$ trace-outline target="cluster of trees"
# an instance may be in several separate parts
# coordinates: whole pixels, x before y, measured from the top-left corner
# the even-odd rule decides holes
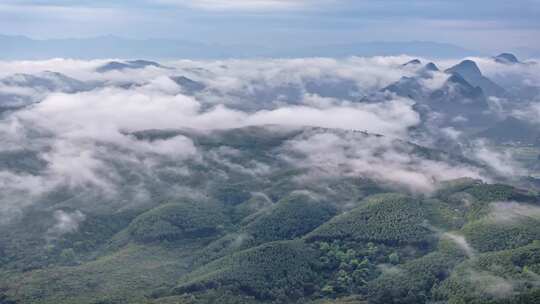
[[[511,186],[507,185],[499,184],[479,184],[481,185],[476,185],[465,190],[468,193],[472,195],[479,201],[483,202],[504,201],[513,200],[524,201],[535,200],[535,198],[527,193],[524,193]]]
[[[490,218],[483,218],[479,220],[471,222],[463,227],[462,231],[467,240],[477,251],[482,252],[498,251],[507,249],[511,249],[527,245],[535,240],[540,240],[540,218],[523,217],[503,222],[499,222]]]
[[[309,194],[299,193],[294,193],[281,200],[274,206],[268,210],[263,212],[245,227],[245,231],[255,239],[256,243],[260,243],[298,238],[306,234],[330,219],[336,214],[337,210],[329,203],[310,196]]]
[[[374,243],[368,243],[364,252],[349,248],[340,242],[336,241],[331,243],[323,242],[315,243],[321,252],[320,261],[323,269],[330,273],[321,290],[322,295],[333,297],[339,295],[358,294],[363,292],[367,283],[378,275],[376,264],[373,262],[379,254],[379,249]],[[399,260],[398,254],[394,252],[389,256],[389,260],[397,264]]]
[[[336,239],[341,240],[369,241],[395,245],[406,244],[426,244],[432,241],[432,231],[424,225],[425,217],[424,210],[421,201],[416,199],[404,196],[389,194],[391,195],[384,195],[368,201],[362,205],[342,215],[336,217],[321,226],[308,235],[308,240],[332,240]]]
[[[210,289],[230,290],[237,294],[246,294],[263,301],[275,301],[284,302],[305,297],[315,292],[316,284],[319,280],[319,275],[316,271],[318,262],[316,251],[302,241],[281,241],[265,244],[230,255],[205,265],[193,273],[175,289],[175,293],[181,294]]]
[[[388,270],[376,279],[368,283],[368,297],[371,303],[381,304],[394,303],[405,303],[409,304],[418,303],[426,303],[430,298],[432,288],[446,279],[453,268],[460,260],[461,257],[443,252],[436,251],[420,258],[404,263],[398,268]]]
[[[499,253],[504,249],[513,249],[506,254],[513,257],[506,261],[508,269],[521,265],[522,271],[535,274],[540,264],[530,256],[536,256],[534,247],[524,251],[525,246],[537,238],[537,225],[527,222],[505,228],[483,226],[491,202],[503,199],[524,199],[529,202],[535,199],[534,194],[522,193],[511,187],[500,185],[488,185],[469,180],[441,191],[432,199],[413,198],[394,194],[375,195],[357,204],[356,208],[331,218],[337,210],[326,213],[307,211],[314,204],[296,197],[288,197],[262,214],[253,216],[247,223],[248,231],[254,235],[261,230],[265,241],[303,237],[304,241],[291,241],[310,249],[311,255],[300,258],[306,265],[298,261],[289,266],[302,276],[308,284],[300,286],[286,274],[288,289],[273,288],[283,286],[274,269],[281,269],[272,261],[265,261],[272,269],[261,266],[259,270],[266,273],[264,282],[259,280],[260,273],[249,272],[250,278],[240,278],[238,269],[246,269],[247,263],[230,266],[230,255],[220,260],[218,268],[215,261],[197,271],[197,279],[176,289],[178,293],[206,294],[211,290],[217,291],[234,290],[242,294],[253,296],[259,301],[279,302],[304,301],[328,298],[338,299],[350,295],[359,295],[358,301],[365,301],[369,303],[425,303],[436,300],[458,303],[508,303],[506,298],[482,300],[478,295],[465,290],[465,286],[457,285],[454,276],[470,262],[462,248],[452,240],[445,240],[437,238],[438,230],[456,229],[458,234],[464,234],[473,245],[478,247],[479,259],[471,259],[477,263],[483,263],[491,252]],[[538,297],[537,289],[532,288],[512,299],[518,303]],[[242,256],[246,253],[274,243],[267,244],[237,253]],[[470,199],[466,202],[454,199],[460,195]],[[298,226],[304,215],[307,224]],[[499,257],[497,263],[485,267],[490,268],[502,263]],[[528,281],[522,277],[522,282]]]
[[[491,304],[516,303],[536,303],[540,295],[540,291],[537,286],[540,269],[540,241],[535,241],[528,245],[514,249],[484,253],[473,259],[464,261],[456,267],[449,278],[434,288],[433,293],[434,299],[447,301],[451,303],[487,303]]]
[[[223,212],[223,207],[211,201],[201,201],[195,202],[187,201],[166,204],[150,210],[140,215],[132,221],[128,228],[128,232],[136,241],[143,242],[170,241],[193,238],[203,238],[217,234],[227,224],[227,220]]]
[[[455,303],[511,303],[508,299],[523,303],[539,297],[533,277],[540,272],[540,246],[535,240],[540,239],[539,219],[530,217],[501,225],[489,219],[490,205],[493,201],[512,200],[534,203],[539,197],[504,185],[488,185],[471,180],[457,181],[428,198],[386,193],[363,197],[372,187],[370,183],[349,180],[346,184],[332,184],[332,195],[303,191],[289,191],[295,185],[284,182],[266,186],[270,197],[250,193],[249,183],[225,183],[213,190],[210,198],[200,201],[170,200],[149,210],[137,210],[105,216],[89,213],[77,230],[53,240],[51,246],[42,246],[41,254],[28,251],[27,255],[39,268],[46,265],[95,267],[100,263],[87,264],[90,254],[103,254],[103,261],[122,260],[125,253],[114,255],[116,248],[128,248],[134,252],[150,248],[156,252],[178,249],[178,259],[190,256],[184,263],[169,262],[180,274],[163,286],[148,293],[148,303],[192,303],[325,303],[324,299],[346,303],[346,298],[352,296],[357,303],[426,303],[436,301]],[[477,282],[469,276],[468,268],[510,282],[515,291],[508,297],[496,297],[477,293],[468,286]],[[14,265],[12,256],[20,253],[32,239],[20,239],[17,246],[2,246],[11,239],[5,235],[0,241],[0,262],[16,269],[26,260],[21,259]],[[455,242],[440,237],[447,230],[463,236],[474,249],[474,258],[469,258]],[[345,196],[362,198],[346,204],[340,201],[339,190],[348,191]],[[29,221],[29,227],[36,231],[51,224]],[[295,176],[294,172],[284,172],[276,179],[283,180]],[[0,303],[11,303],[11,297],[0,297]],[[92,281],[88,291],[100,284]],[[164,266],[163,271],[173,271],[172,267]],[[151,258],[138,252],[142,260]],[[121,301],[111,296],[111,304]],[[41,277],[48,277],[45,269]]]

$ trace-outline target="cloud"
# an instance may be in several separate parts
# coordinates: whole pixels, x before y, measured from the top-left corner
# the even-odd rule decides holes
[[[54,216],[55,222],[54,226],[47,230],[47,239],[50,240],[57,238],[65,234],[72,233],[78,230],[79,226],[86,218],[86,217],[81,211],[77,210],[73,212],[66,212],[62,210],[58,210],[54,212]]]
[[[81,185],[94,185],[110,191],[110,184],[106,176],[107,169],[103,163],[96,158],[95,153],[95,149],[92,144],[88,145],[82,143],[63,140],[58,140],[53,143],[50,152],[45,153],[44,158],[48,163],[47,173],[52,177],[62,178],[68,186],[74,187]]]
[[[305,0],[186,0],[159,0],[158,3],[186,6],[201,9],[215,11],[269,11],[292,10],[309,8],[311,6],[319,6],[319,5],[336,1],[320,0],[307,1]]]
[[[213,178],[225,181],[233,174],[263,177],[273,172],[273,166],[263,161],[239,162],[236,154],[242,152],[230,147],[200,148],[189,135],[178,135],[172,138],[140,139],[132,134],[137,131],[180,129],[206,134],[221,130],[251,126],[317,127],[280,147],[280,158],[309,172],[304,178],[316,179],[350,176],[369,178],[390,187],[425,193],[433,191],[441,181],[467,176],[489,180],[480,169],[444,158],[430,159],[415,153],[414,147],[406,142],[411,139],[410,129],[420,126],[421,118],[414,108],[414,100],[387,95],[377,102],[361,102],[362,96],[375,92],[404,76],[414,76],[414,71],[400,67],[410,56],[332,59],[323,58],[202,61],[184,60],[164,63],[173,69],[153,68],[96,73],[95,69],[108,60],[83,61],[59,59],[43,61],[0,62],[0,72],[4,77],[21,72],[34,75],[50,70],[93,84],[92,89],[79,92],[52,92],[45,89],[32,105],[4,115],[0,121],[1,151],[7,150],[36,152],[46,164],[36,172],[1,171],[0,183],[6,189],[0,196],[2,213],[17,213],[59,187],[82,193],[93,199],[121,204],[150,204],[154,190],[173,196],[191,192],[186,185],[170,186],[170,180],[189,180],[193,163],[204,167],[206,161],[220,166]],[[521,174],[516,165],[487,146],[478,144],[470,150],[474,158],[494,167],[502,174]],[[182,85],[172,80],[170,76],[184,76],[202,84],[201,89],[184,96]],[[427,91],[438,87],[446,76],[439,75],[423,85]],[[446,136],[460,141],[460,130],[447,128],[442,131]],[[81,198],[75,209],[88,213],[84,206],[91,199]],[[9,92],[25,92],[23,86],[12,85]],[[385,135],[382,137],[366,136],[356,130]]]
[[[66,5],[66,2],[49,1],[45,2],[37,1],[13,1],[9,0],[0,4],[0,14],[10,14],[20,16],[38,17],[39,19],[48,23],[55,21],[72,22],[91,21],[97,18],[104,20],[111,19],[121,19],[125,20],[127,16],[125,15],[123,10],[115,9],[111,7],[87,5]]]
[[[440,72],[434,72],[430,73],[431,77],[423,78],[420,79],[420,84],[421,82],[422,87],[428,91],[434,91],[441,88],[446,82],[450,76],[448,74]]]
[[[397,136],[406,134],[407,128],[416,125],[419,121],[419,117],[415,112],[411,110],[412,103],[405,100],[398,100],[377,104],[369,104],[365,105],[334,107],[322,108],[322,109],[304,106],[292,107],[285,107],[269,111],[264,110],[249,116],[246,121],[246,125],[272,125],[270,124],[305,126],[315,126],[329,128],[356,130],[362,130],[372,133],[385,134],[391,136]]]
[[[315,126],[331,128],[366,130],[370,132],[399,136],[406,134],[408,128],[419,123],[419,117],[412,109],[412,102],[406,99],[398,99],[376,104],[349,103],[341,104],[332,104],[319,107],[304,105],[286,105],[270,110],[263,110],[248,112],[232,109],[224,105],[208,106],[193,98],[179,94],[172,94],[175,90],[174,84],[166,83],[167,88],[156,87],[152,81],[149,85],[131,89],[108,88],[75,94],[51,94],[41,102],[30,108],[18,112],[13,116],[21,121],[30,122],[37,127],[65,136],[81,138],[85,137],[119,143],[127,141],[120,131],[138,131],[148,129],[192,128],[201,129],[223,129],[255,125],[270,125]],[[150,119],[155,117],[160,119]]]
[[[475,256],[475,252],[471,245],[469,244],[464,236],[454,233],[450,232],[446,232],[442,234],[442,237],[449,239],[459,246],[459,248],[463,250],[467,256],[467,257],[472,258]]]
[[[513,155],[507,151],[501,151],[490,145],[485,140],[474,140],[465,150],[465,155],[485,165],[493,170],[501,176],[511,177],[522,176],[528,176],[528,170],[515,160]]]
[[[3,169],[0,173],[0,186],[3,190],[0,194],[0,224],[8,223],[11,219],[16,218],[21,215],[24,208],[34,203],[37,198],[47,191],[52,190],[51,184],[45,179],[40,176],[38,176],[27,174],[17,174]]]
[[[150,142],[138,140],[125,134],[152,129],[183,129],[216,130],[258,125],[307,126],[363,130],[395,136],[406,136],[407,129],[419,122],[418,116],[411,108],[411,103],[406,100],[398,100],[377,104],[337,105],[321,108],[305,106],[285,106],[272,110],[262,110],[251,113],[235,110],[219,105],[206,109],[195,99],[179,94],[171,95],[168,87],[165,93],[159,89],[143,87],[128,90],[109,88],[74,94],[54,93],[33,106],[13,113],[2,125],[20,125],[10,137],[20,138],[22,130],[40,130],[42,145],[34,148],[41,151],[42,157],[48,164],[44,173],[45,190],[60,185],[67,185],[73,189],[79,186],[100,188],[104,193],[114,194],[117,190],[115,185],[122,183],[122,178],[109,168],[110,160],[131,162],[130,155],[162,156],[181,161],[198,158],[198,151],[191,139],[180,135],[169,139]],[[266,165],[253,163],[246,171],[268,172]],[[121,148],[127,152],[111,152],[110,146]],[[24,146],[29,143],[20,143]]]
[[[27,1],[3,0],[0,6],[0,27],[7,33],[28,35],[41,38],[70,36],[75,38],[113,34],[139,38],[172,37],[195,40],[205,37],[205,41],[225,41],[235,45],[265,42],[274,46],[287,43],[305,47],[322,42],[350,44],[362,41],[392,40],[397,41],[439,40],[444,36],[447,41],[489,52],[493,50],[524,45],[538,48],[537,39],[538,35],[537,6],[527,1],[518,5],[511,5],[502,1],[478,1],[473,4],[461,1],[411,1],[290,0],[162,0],[110,1],[101,0],[91,1]],[[396,17],[401,24],[396,29],[395,22]],[[147,24],[141,31],[140,24]],[[499,12],[505,12],[504,19]],[[461,9],[465,4],[468,10]]]
[[[405,142],[385,137],[368,136],[361,133],[330,133],[322,131],[315,131],[310,134],[290,141],[286,147],[286,151],[293,154],[284,156],[291,164],[308,169],[310,173],[305,178],[311,179],[348,176],[368,178],[393,187],[403,188],[409,191],[422,193],[434,191],[440,182],[463,177],[481,178],[481,173],[476,169],[443,161],[429,160],[414,154],[413,147]]]
[[[518,117],[522,119],[524,119],[534,124],[540,124],[540,102],[533,102],[528,104],[523,108],[515,110],[513,114]]]
[[[495,81],[499,84],[507,87],[516,86],[540,86],[540,64],[515,64],[511,65],[499,63],[490,58],[482,57],[471,57],[478,65],[484,75]]]
[[[229,170],[254,177],[262,177],[272,172],[271,166],[262,162],[255,160],[251,160],[247,161],[242,157],[245,157],[245,152],[226,146],[220,146],[220,147],[213,149],[207,153],[206,152],[206,157],[210,160],[220,165],[228,168]],[[239,158],[242,161],[238,161]],[[259,193],[261,195],[265,194]]]
[[[361,91],[384,85],[399,77],[399,71],[394,71],[402,57],[365,59],[353,58],[344,60],[322,59],[227,61],[214,62],[192,61],[173,62],[174,69],[144,69],[96,73],[94,69],[108,61],[84,61],[59,59],[43,61],[0,62],[5,77],[17,73],[35,75],[52,70],[96,85],[93,89],[81,92],[53,92],[45,90],[29,106],[5,115],[0,121],[0,138],[5,149],[35,152],[45,164],[38,172],[18,172],[3,170],[0,180],[5,191],[0,195],[2,213],[8,217],[41,200],[51,191],[65,187],[69,190],[84,194],[72,203],[84,213],[90,200],[116,202],[110,205],[148,203],[152,191],[161,191],[164,195],[187,192],[185,187],[165,187],[171,177],[185,179],[190,176],[189,162],[214,161],[234,172],[258,176],[268,174],[272,169],[268,164],[257,161],[239,164],[230,150],[200,151],[191,139],[182,135],[171,138],[152,140],[141,140],[129,134],[139,131],[161,129],[188,129],[208,132],[218,130],[250,126],[274,125],[299,127],[310,126],[330,128],[364,130],[393,137],[406,137],[409,128],[419,123],[419,116],[413,109],[411,100],[398,98],[375,104],[357,103],[337,97],[324,97],[304,91],[307,81],[330,80],[332,84],[354,82]],[[183,95],[181,87],[168,77],[185,75],[203,83],[209,88],[192,96]],[[302,89],[294,98],[288,95],[289,102],[281,102],[279,96],[263,99],[263,95],[285,85],[294,85]],[[227,171],[216,173],[215,178],[227,179]],[[165,162],[174,162],[174,166],[162,167]],[[21,83],[12,90],[24,90]]]
[[[409,76],[414,75],[409,71],[405,71],[399,68],[402,63],[408,61],[412,57],[402,56],[393,57],[374,57],[370,58],[354,57],[343,59],[321,58],[275,59],[255,60],[196,61],[188,60],[178,61],[170,63],[181,70],[202,69],[207,71],[205,80],[212,88],[222,92],[233,92],[237,90],[245,90],[256,91],[260,87],[269,87],[273,88],[291,84],[295,84],[303,88],[306,80],[328,80],[336,82],[342,80],[351,80],[363,91],[386,86],[398,80],[404,75]]]
[[[473,285],[476,293],[480,295],[487,295],[491,297],[498,298],[505,298],[511,296],[514,292],[514,286],[513,282],[502,277],[493,274],[489,272],[480,271],[476,271],[470,270],[467,280]]]
[[[540,207],[514,202],[498,202],[490,204],[490,213],[488,214],[488,218],[499,223],[504,224],[510,224],[525,219],[529,219],[540,220]]]

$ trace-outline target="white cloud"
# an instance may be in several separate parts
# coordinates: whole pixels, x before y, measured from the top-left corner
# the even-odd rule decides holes
[[[177,69],[160,69],[152,68],[98,73],[94,71],[107,60],[87,61],[58,59],[42,61],[26,61],[0,62],[1,77],[17,73],[37,74],[47,70],[63,73],[84,81],[108,84],[131,82],[138,85],[121,88],[108,85],[90,91],[75,93],[42,92],[37,103],[3,117],[0,121],[0,137],[4,148],[37,151],[47,165],[37,174],[3,171],[0,180],[5,190],[0,197],[2,214],[13,214],[34,203],[42,196],[56,188],[66,186],[73,190],[91,193],[99,200],[112,200],[119,195],[138,201],[150,197],[144,183],[155,180],[157,174],[189,176],[189,169],[183,165],[185,161],[199,161],[201,156],[191,139],[183,136],[153,141],[138,140],[127,133],[152,129],[176,129],[215,130],[257,125],[304,126],[365,130],[394,137],[406,137],[408,129],[419,122],[419,117],[412,109],[412,101],[405,99],[396,99],[377,104],[357,103],[337,98],[323,97],[302,91],[291,103],[279,103],[269,98],[269,104],[260,103],[258,92],[265,90],[271,92],[277,87],[292,84],[303,89],[306,80],[329,79],[333,82],[352,81],[363,91],[383,86],[400,77],[396,68],[404,58],[399,57],[381,58],[267,60],[233,60],[212,62],[183,61],[170,63]],[[271,170],[266,163],[255,162],[240,165],[220,153],[215,160],[237,172],[256,175],[267,174]],[[205,83],[209,89],[193,97],[182,95],[180,87],[168,77],[183,75]],[[127,168],[137,184],[127,185],[119,168]],[[166,170],[158,167],[161,159],[174,160],[175,165]],[[130,191],[129,187],[141,188],[137,191]],[[239,105],[247,106],[248,110],[241,110]],[[14,90],[24,90],[15,86]]]
[[[436,90],[440,88],[445,84],[449,77],[449,75],[445,73],[439,72],[432,72],[430,77],[426,78],[422,78],[421,77],[420,82],[425,90],[426,89],[430,91],[432,91]]]
[[[526,176],[528,173],[527,169],[515,160],[513,155],[507,151],[501,151],[491,146],[483,140],[475,140],[466,150],[466,155],[470,158],[478,161],[495,171],[499,175],[508,177],[521,176]]]
[[[302,84],[303,80],[310,79],[334,80],[345,79],[354,81],[362,90],[370,90],[384,87],[398,80],[403,76],[412,76],[411,72],[400,69],[401,64],[412,58],[407,56],[392,56],[388,57],[354,57],[343,59],[321,58],[275,59],[255,60],[239,60],[199,61],[185,60],[168,63],[181,70],[200,69],[206,70],[205,80],[212,88],[222,92],[228,92],[253,88],[258,85],[275,87],[286,84]]]
[[[141,192],[132,196],[141,201],[150,196],[143,185],[160,173],[185,177],[191,173],[184,162],[208,159],[213,155],[204,155],[189,138],[181,135],[173,138],[150,141],[136,139],[131,132],[155,129],[191,129],[205,131],[264,125],[307,126],[346,130],[357,130],[382,134],[386,137],[363,137],[357,133],[323,132],[289,142],[282,156],[291,158],[291,152],[304,155],[294,163],[308,168],[312,177],[359,176],[373,179],[387,185],[415,192],[429,192],[434,190],[440,181],[462,177],[484,178],[478,169],[444,160],[429,160],[413,154],[408,143],[410,129],[420,124],[420,117],[413,109],[413,100],[395,97],[376,103],[359,102],[359,97],[322,96],[307,90],[309,80],[338,86],[334,93],[352,87],[361,95],[376,91],[405,76],[412,76],[411,72],[401,68],[401,64],[411,59],[405,56],[387,57],[334,59],[322,58],[204,61],[185,60],[165,63],[175,69],[160,69],[152,68],[96,73],[94,69],[108,61],[84,61],[57,59],[44,61],[0,62],[2,76],[21,72],[34,74],[47,70],[57,71],[82,80],[107,84],[91,91],[76,93],[58,93],[44,92],[40,102],[6,116],[0,120],[1,149],[27,149],[38,152],[48,165],[37,175],[2,171],[0,183],[7,188],[1,198],[2,209],[15,209],[15,205],[26,206],[36,201],[37,197],[61,185],[111,196],[127,191],[121,174],[111,164],[129,169],[141,186]],[[515,165],[484,144],[471,148],[471,154],[504,174],[520,174]],[[272,168],[261,162],[239,164],[224,150],[216,150],[213,160],[235,172],[257,175],[267,174]],[[182,88],[168,77],[182,75],[203,83],[206,89],[191,96],[182,95]],[[430,89],[437,88],[446,76],[440,75],[424,85]],[[155,172],[161,160],[173,160],[175,166]],[[460,139],[460,130],[449,128],[443,130],[449,138]],[[125,82],[138,84],[124,88],[110,86]],[[226,172],[219,172],[215,175],[226,178]]]
[[[65,181],[67,185],[74,187],[81,185],[94,185],[104,189],[111,190],[109,181],[105,173],[108,171],[104,164],[96,158],[94,144],[85,144],[80,142],[76,142],[64,140],[58,140],[53,143],[51,151],[44,153],[44,157],[48,164],[47,173],[52,177],[59,178]]]
[[[464,236],[454,233],[450,232],[446,232],[441,235],[445,238],[449,239],[459,246],[460,249],[470,258],[474,257],[475,253],[474,249],[469,244]]]
[[[206,10],[223,11],[258,11],[281,10],[286,10],[306,8],[312,5],[320,5],[325,3],[332,2],[332,0],[314,0],[310,1],[302,0],[159,0],[160,3],[187,6]]]
[[[478,57],[472,57],[471,59],[477,63],[483,74],[500,84],[510,86],[521,85],[540,86],[540,64],[504,64],[495,62],[492,58]]]
[[[480,295],[487,295],[491,297],[498,298],[504,298],[508,297],[512,295],[514,291],[514,285],[512,281],[496,275],[489,272],[481,271],[477,271],[469,270],[467,278],[474,288],[475,292]]]
[[[81,211],[77,210],[73,212],[66,212],[62,210],[58,210],[54,212],[54,216],[56,223],[47,231],[46,236],[48,240],[56,238],[68,233],[72,233],[78,230],[79,226],[86,218],[86,217]]]
[[[336,106],[322,109],[304,106],[292,107],[283,107],[275,110],[267,111],[263,110],[255,113],[247,118],[246,125],[272,125],[270,124],[305,126],[314,126],[330,128],[369,131],[371,133],[385,134],[391,136],[402,136],[406,134],[408,128],[419,123],[419,116],[411,109],[412,103],[405,100],[397,100],[378,104],[374,104],[343,106]]]
[[[533,102],[528,104],[524,107],[525,108],[515,110],[513,114],[518,117],[522,119],[524,119],[534,124],[540,124],[540,102]]]
[[[514,202],[498,202],[490,204],[490,212],[488,218],[502,224],[514,223],[521,220],[525,219],[529,219],[540,220],[540,207]]]
[[[404,188],[413,192],[429,192],[434,191],[440,182],[463,177],[481,178],[481,175],[477,169],[449,163],[442,161],[429,160],[416,155],[412,151],[413,147],[405,142],[385,137],[367,136],[361,133],[337,133],[315,132],[309,136],[295,139],[289,142],[287,149],[294,154],[285,158],[293,164],[307,169],[311,172],[305,177],[309,179],[325,178],[335,176],[352,176],[372,179],[392,187]],[[299,152],[298,156],[293,155]]]
[[[235,110],[219,105],[206,110],[199,101],[187,96],[166,94],[142,87],[138,89],[105,89],[75,94],[52,94],[39,104],[15,114],[19,120],[31,122],[41,128],[72,138],[86,137],[118,143],[125,140],[121,131],[137,131],[149,129],[191,128],[204,129],[223,129],[255,125],[270,125],[315,126],[331,128],[366,130],[370,132],[396,136],[404,136],[408,128],[419,123],[419,117],[412,109],[412,103],[404,98],[376,104],[338,104],[320,108],[308,106],[285,106],[270,110],[262,110],[251,113]]]
[[[8,220],[15,218],[21,214],[21,210],[35,202],[36,199],[46,191],[52,190],[51,185],[48,181],[40,176],[38,176],[27,174],[17,174],[3,169],[0,173],[0,186],[3,190],[0,194],[0,225],[10,221]]]

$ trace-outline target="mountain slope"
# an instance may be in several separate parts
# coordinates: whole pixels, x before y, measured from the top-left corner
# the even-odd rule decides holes
[[[523,120],[511,116],[499,122],[487,129],[477,134],[476,137],[485,138],[499,144],[507,144],[511,143],[523,145],[534,146],[540,145],[540,127]]]
[[[464,60],[458,64],[444,71],[450,74],[457,74],[464,78],[468,82],[472,85],[479,87],[489,96],[502,96],[505,94],[505,90],[501,87],[488,78],[483,75],[478,67],[474,61],[470,60]]]
[[[90,38],[37,40],[22,36],[12,36],[0,35],[0,45],[6,46],[0,50],[0,57],[10,60],[20,60],[58,58],[82,58],[86,59],[107,58],[145,58],[178,59],[182,58],[201,59],[245,58],[268,57],[318,57],[323,56],[330,57],[400,55],[405,54],[427,57],[450,58],[462,58],[468,56],[481,55],[478,52],[450,44],[425,41],[393,42],[371,42],[342,44],[315,43],[306,47],[284,44],[270,48],[255,44],[238,44],[232,45],[182,40],[160,39],[148,39],[144,40],[123,38],[114,36],[102,36]]]
[[[373,187],[368,181],[344,179],[295,184],[293,180],[303,173],[286,170],[270,178],[271,182],[255,181],[228,184],[226,190],[211,191],[212,199],[193,201],[164,201],[151,208],[139,207],[108,217],[85,211],[86,219],[77,230],[50,240],[48,248],[43,246],[45,240],[35,239],[47,224],[46,210],[27,215],[25,222],[12,224],[0,240],[2,269],[8,271],[0,276],[3,298],[24,303],[69,303],[75,300],[79,303],[169,303],[205,303],[216,301],[223,303],[276,303],[289,302],[308,303],[312,301],[353,295],[374,303],[385,303],[415,295],[411,303],[423,302],[416,295],[423,294],[431,300],[436,294],[445,297],[446,280],[453,281],[461,272],[454,272],[454,266],[468,261],[469,250],[489,254],[507,250],[515,254],[531,247],[536,234],[532,234],[528,224],[509,226],[510,230],[484,229],[498,201],[514,201],[510,206],[520,214],[521,210],[529,210],[526,216],[537,216],[540,196],[503,185],[490,185],[472,180],[461,180],[442,184],[429,198],[403,193],[388,194],[386,189]],[[193,134],[200,146],[215,147],[225,143],[260,157],[267,149],[257,149],[258,145],[245,144],[241,132],[264,145],[272,146],[297,135],[298,131],[275,133],[263,128],[251,128],[247,130],[224,131],[213,134]],[[261,208],[239,218],[237,208],[252,199],[263,200],[261,204],[251,201],[252,206]],[[143,137],[173,136],[173,131],[152,131],[137,135]],[[35,256],[45,254],[47,262],[36,263]],[[291,185],[276,187],[272,183],[285,180]],[[470,245],[465,245],[454,235],[463,235]],[[244,190],[247,185],[258,194],[245,194]],[[275,204],[268,197],[283,197]],[[398,267],[405,272],[394,272],[392,267]],[[32,266],[24,261],[35,261]]]

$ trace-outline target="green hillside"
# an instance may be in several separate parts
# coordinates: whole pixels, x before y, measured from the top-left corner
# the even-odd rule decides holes
[[[356,176],[343,164],[321,174],[327,163],[304,163],[310,157],[290,148],[295,144],[333,131],[318,128],[274,131],[254,127],[240,130],[202,133],[191,131],[151,131],[135,133],[136,138],[150,142],[182,135],[191,137],[198,150],[196,158],[185,162],[168,159],[153,161],[151,175],[140,174],[140,168],[114,162],[127,177],[120,196],[108,197],[84,190],[58,189],[42,197],[43,204],[27,209],[0,228],[0,304],[146,304],[261,303],[364,304],[411,303],[533,303],[540,296],[540,196],[535,192],[500,183],[489,183],[467,178],[433,182],[434,191],[420,192],[366,176]],[[415,162],[428,160],[425,164],[451,159],[458,166],[461,156],[450,157],[441,152],[401,142],[392,142],[400,146],[388,152],[405,151]],[[354,149],[362,149],[380,138],[361,132],[336,132],[330,136],[358,142]],[[151,181],[151,189],[139,189],[143,182]],[[381,147],[376,153],[388,153]]]
[[[359,207],[337,217],[313,231],[307,238],[309,240],[323,240],[328,241],[335,240],[370,241],[384,243],[391,245],[407,244],[421,244],[430,242],[432,233],[424,224],[426,217],[422,202],[416,199],[398,195],[389,194],[368,199]]]

